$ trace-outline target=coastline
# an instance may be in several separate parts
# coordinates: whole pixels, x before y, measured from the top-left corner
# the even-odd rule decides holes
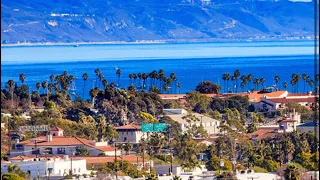
[[[305,39],[297,38],[280,38],[258,39],[254,39],[250,38],[248,39],[208,39],[204,40],[200,39],[178,40],[144,40],[132,42],[123,41],[119,41],[97,42],[74,42],[70,43],[60,42],[56,42],[34,43],[25,43],[5,44],[1,44],[1,47],[24,47],[43,46],[64,46],[85,45],[125,45],[146,44],[159,44],[180,43],[225,43],[246,42],[256,42],[283,41],[314,41],[314,38],[303,38]]]

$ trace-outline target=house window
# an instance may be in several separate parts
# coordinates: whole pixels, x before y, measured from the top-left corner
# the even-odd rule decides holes
[[[124,141],[128,140],[126,139],[128,138],[124,137]]]
[[[39,148],[34,149],[36,148],[32,148],[32,154],[40,154]]]
[[[15,146],[17,147],[16,148],[19,150],[23,150],[23,148],[24,150],[23,145],[19,144]]]
[[[131,135],[133,135],[133,131],[132,130]]]
[[[79,174],[81,172],[81,168],[79,168],[78,170]]]
[[[67,154],[65,152],[65,148],[57,148],[57,154]]]
[[[54,132],[52,135],[52,136],[56,136]]]
[[[52,154],[52,148],[45,148],[44,151],[44,153],[51,154]]]

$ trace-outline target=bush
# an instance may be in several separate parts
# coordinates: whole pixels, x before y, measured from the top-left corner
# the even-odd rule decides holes
[[[261,173],[267,173],[269,172],[265,169],[258,166],[255,166],[251,168],[254,172]]]
[[[19,175],[11,173],[4,173],[2,176],[2,180],[24,180],[24,178],[21,178]]]
[[[213,93],[215,94],[219,94],[220,90],[221,90],[221,86],[217,85],[210,81],[205,81],[203,82],[202,82],[196,86],[196,91],[201,92],[199,93],[209,94]]]

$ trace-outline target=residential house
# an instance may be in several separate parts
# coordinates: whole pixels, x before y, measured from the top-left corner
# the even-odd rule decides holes
[[[117,150],[113,147],[109,146],[107,142],[100,142],[90,141],[83,138],[75,137],[69,137],[63,136],[63,128],[55,127],[51,129],[49,134],[45,136],[41,136],[30,140],[20,141],[22,142],[17,141],[15,145],[15,149],[11,152],[11,156],[23,155],[25,156],[36,155],[36,154],[40,155],[44,154],[46,149],[48,154],[55,155],[73,155],[75,152],[77,147],[81,147],[82,146],[88,149],[90,155],[95,155],[104,154],[108,156],[114,156],[115,153],[120,154],[120,150]]]
[[[50,173],[50,178],[58,177],[62,177],[65,175],[69,174],[70,170],[72,170],[73,174],[77,175],[90,174],[86,167],[86,159],[70,159],[67,155],[63,157],[55,156],[50,156],[46,157],[42,156],[41,157],[29,156],[20,156],[9,158],[9,161],[1,162],[1,168],[2,172],[8,172],[8,165],[19,165],[20,168],[31,175],[31,178],[44,177],[48,177]]]
[[[119,134],[119,138],[115,140],[117,141],[115,142],[127,142],[131,143],[136,144],[140,142],[141,138],[146,138],[146,134],[142,132],[142,130],[141,126],[130,124],[122,126],[119,127],[116,127],[116,129]]]
[[[220,133],[219,129],[220,123],[220,121],[201,114],[195,113],[190,113],[193,115],[197,118],[199,119],[199,121],[190,123],[186,121],[183,117],[189,114],[188,112],[182,109],[164,109],[163,112],[172,119],[180,124],[180,127],[183,132],[187,131],[187,130],[190,125],[194,125],[198,126],[202,125],[209,135],[215,134],[219,134]]]

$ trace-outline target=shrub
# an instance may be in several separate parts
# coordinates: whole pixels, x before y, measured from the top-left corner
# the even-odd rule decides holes
[[[254,172],[261,173],[268,173],[268,171],[267,170],[263,168],[258,166],[255,166],[251,168]]]
[[[4,173],[2,176],[2,180],[24,180],[24,178],[21,178],[19,175],[11,173]]]

